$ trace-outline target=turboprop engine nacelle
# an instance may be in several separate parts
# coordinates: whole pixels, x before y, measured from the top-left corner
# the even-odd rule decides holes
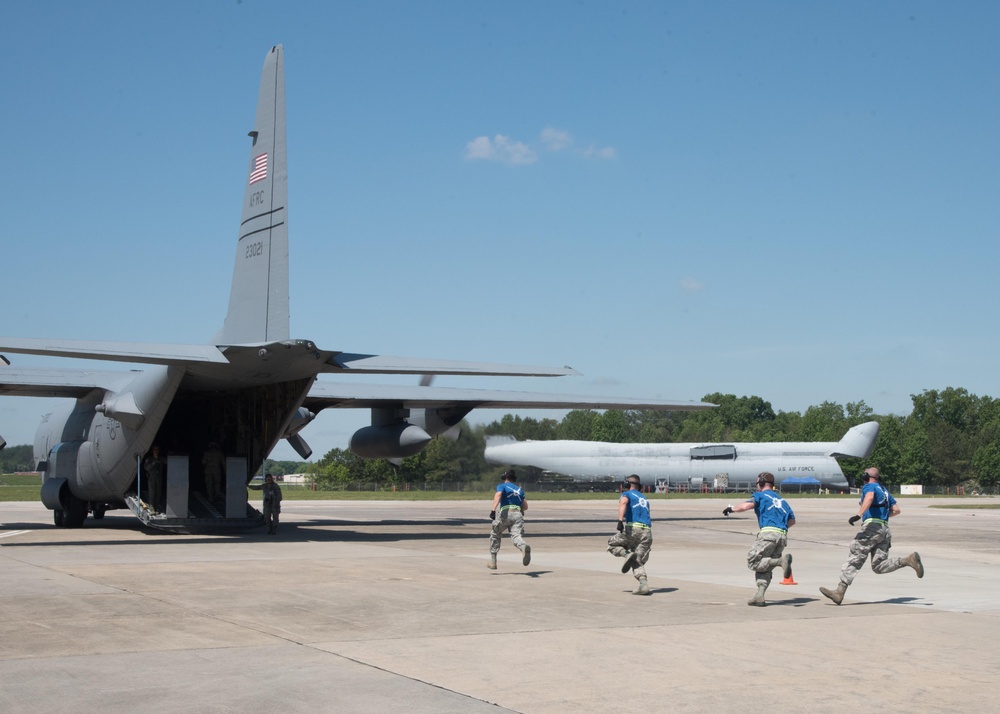
[[[422,427],[408,423],[397,423],[384,425],[375,425],[359,429],[350,439],[349,448],[355,454],[363,458],[380,458],[393,459],[404,458],[419,453],[432,438]]]
[[[316,414],[303,407],[299,407],[293,416],[282,438],[288,438],[297,434],[315,418]]]

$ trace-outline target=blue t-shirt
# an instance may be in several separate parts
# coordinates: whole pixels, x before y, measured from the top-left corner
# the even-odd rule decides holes
[[[624,521],[627,525],[639,524],[646,527],[651,527],[651,519],[648,500],[637,490],[630,489],[622,494],[628,499],[628,504],[626,505]]]
[[[524,491],[514,483],[505,481],[499,484],[496,490],[501,493],[500,506],[501,511],[505,510],[513,506],[518,508],[522,507],[524,499]]]
[[[865,511],[863,518],[866,522],[870,519],[874,519],[887,522],[890,516],[891,509],[896,503],[896,501],[887,490],[877,482],[869,482],[864,485],[861,491],[861,495],[860,502],[863,502],[868,493],[874,493],[874,497],[868,510]]]
[[[772,490],[756,491],[749,500],[754,502],[754,511],[757,516],[760,529],[771,528],[787,531],[788,521],[795,517],[790,505]]]

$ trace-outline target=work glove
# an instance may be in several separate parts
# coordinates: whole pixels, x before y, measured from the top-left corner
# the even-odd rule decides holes
[[[723,515],[728,517],[730,514],[734,512],[734,510],[731,506],[727,506],[723,511]]]
[[[616,527],[618,532],[623,532],[624,530],[624,524],[622,520],[619,520]]]
[[[850,517],[849,520],[849,524],[853,526],[854,525],[861,519],[861,516],[857,515]]]
[[[489,515],[490,520],[495,520],[495,511],[491,511]]]

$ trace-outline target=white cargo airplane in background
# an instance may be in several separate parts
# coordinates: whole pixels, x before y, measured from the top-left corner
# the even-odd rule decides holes
[[[554,394],[429,387],[429,380],[411,387],[317,382],[318,373],[361,374],[549,376],[576,374],[575,370],[381,356],[324,350],[308,339],[290,339],[285,94],[282,46],[275,46],[267,53],[262,74],[236,249],[229,304],[222,329],[209,344],[169,344],[0,337],[0,352],[76,358],[148,365],[144,370],[57,369],[16,367],[0,355],[0,395],[69,398],[44,418],[35,436],[34,457],[42,474],[41,501],[53,511],[56,526],[81,527],[89,512],[100,519],[108,509],[127,507],[148,525],[182,530],[213,525],[242,526],[259,524],[260,516],[247,502],[247,483],[282,437],[305,459],[312,453],[299,433],[323,408],[371,408],[371,425],[357,431],[350,440],[350,450],[363,457],[397,459],[418,453],[436,435],[453,433],[462,419],[475,408],[584,408],[681,410],[711,408],[703,403],[573,396]],[[156,443],[167,456],[165,493],[158,494],[162,507],[155,512],[144,498],[139,459]],[[206,498],[202,456],[215,441],[225,454],[225,500],[214,504]]]
[[[630,474],[640,475],[645,485],[679,487],[695,491],[713,487],[742,489],[754,484],[759,473],[767,470],[774,474],[777,486],[795,484],[846,491],[849,486],[836,457],[866,458],[871,454],[879,432],[879,422],[872,421],[850,428],[839,442],[691,443],[615,443],[561,440],[519,442],[510,436],[486,436],[485,459],[490,462],[507,465],[529,466],[584,482],[615,481]]]

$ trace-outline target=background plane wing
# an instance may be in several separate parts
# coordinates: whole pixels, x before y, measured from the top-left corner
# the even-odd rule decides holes
[[[700,402],[602,397],[500,390],[486,390],[444,387],[362,384],[354,385],[316,381],[310,390],[303,405],[314,412],[324,408],[392,407],[415,408],[435,408],[464,407],[469,409],[482,408],[600,409],[642,409],[680,411],[708,409],[716,405]]]
[[[553,368],[523,365],[446,360],[348,353],[340,352],[331,356],[327,362],[330,368],[323,371],[377,374],[458,375],[501,376],[561,376],[580,375],[575,369],[569,367]]]
[[[215,345],[192,345],[161,343],[129,342],[0,337],[0,353],[5,352],[38,355],[165,365],[189,363],[227,363],[227,359]]]
[[[23,368],[0,365],[0,396],[58,397],[79,398],[96,389],[118,391],[135,378],[135,372],[53,368]]]

